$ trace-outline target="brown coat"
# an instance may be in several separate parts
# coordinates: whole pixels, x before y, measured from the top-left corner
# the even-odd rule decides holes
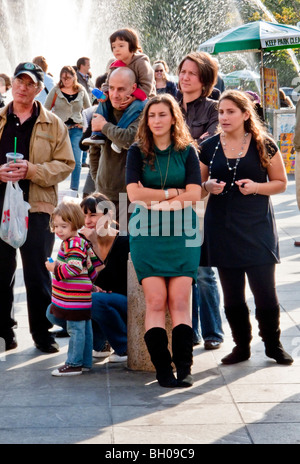
[[[75,167],[75,162],[67,128],[59,118],[47,110],[38,102],[37,102],[40,107],[40,112],[33,129],[30,142],[30,148],[27,174],[26,179],[30,180],[29,195],[28,201],[31,206],[30,212],[45,212],[51,214],[57,204],[58,198],[58,183],[66,179]],[[7,120],[7,115],[8,105],[0,111],[0,139]]]

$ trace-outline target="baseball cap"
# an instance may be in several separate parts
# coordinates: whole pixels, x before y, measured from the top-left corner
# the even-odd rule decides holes
[[[44,73],[41,67],[31,62],[27,62],[23,63],[20,63],[15,70],[14,74],[14,78],[22,74],[27,74],[35,83],[39,83],[37,81],[44,82]]]

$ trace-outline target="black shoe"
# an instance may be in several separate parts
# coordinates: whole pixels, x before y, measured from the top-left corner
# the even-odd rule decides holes
[[[246,361],[250,358],[251,354],[250,347],[249,345],[245,346],[235,346],[230,354],[229,354],[222,359],[221,360],[222,363],[227,365],[240,363],[241,362]]]
[[[174,388],[178,386],[178,384],[177,380],[174,375],[173,372],[168,372],[170,373],[158,373],[156,374],[156,378],[160,386],[166,388]]]
[[[207,340],[204,342],[204,346],[205,350],[215,350],[220,348],[222,342],[217,340]]]
[[[49,340],[51,341],[48,341],[40,343],[35,343],[36,348],[43,352],[48,354],[55,353],[59,352],[59,345],[53,340]]]
[[[5,351],[9,351],[14,349],[17,348],[18,345],[15,336],[13,339],[8,341],[6,339],[5,342]]]
[[[82,163],[82,167],[87,168],[89,168],[90,167],[88,163]]]
[[[279,341],[278,344],[274,346],[266,346],[265,352],[267,357],[275,359],[278,364],[287,365],[291,365],[294,361],[292,357],[284,350],[282,345]]]
[[[186,388],[193,386],[193,382],[194,383],[192,375],[189,373],[183,377],[178,374],[177,375],[177,387]]]
[[[147,347],[153,364],[156,370],[156,378],[158,382],[161,387],[170,388],[177,387],[177,381],[173,373],[171,355],[168,348],[168,338],[166,330],[159,327],[155,327],[150,329],[145,333],[144,338]]]
[[[193,329],[189,326],[185,324],[180,324],[173,328],[172,333],[172,342],[173,360],[176,367],[177,373],[177,386],[185,388],[193,386],[193,378],[191,374],[191,369],[193,362]]]
[[[67,331],[68,330],[63,329],[59,329],[59,330],[51,332],[54,337],[57,338],[65,338],[70,337],[70,336]]]
[[[4,340],[5,344],[5,351],[6,351],[12,350],[18,347],[17,342],[13,328],[9,329],[3,333],[0,334],[0,338],[1,338]]]

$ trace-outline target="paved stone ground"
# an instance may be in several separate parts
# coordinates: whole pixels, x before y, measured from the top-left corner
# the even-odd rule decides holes
[[[195,384],[191,389],[163,389],[158,386],[152,373],[132,372],[127,369],[125,364],[114,364],[104,361],[95,363],[93,370],[81,376],[72,378],[55,378],[51,376],[51,370],[65,361],[68,340],[60,340],[61,351],[57,354],[44,355],[33,347],[28,330],[25,294],[20,266],[17,277],[15,311],[19,326],[16,331],[19,344],[18,348],[0,357],[0,443],[65,444],[83,443],[112,445],[123,444],[184,444],[192,447],[197,444],[296,444],[300,441],[300,249],[294,247],[294,239],[300,239],[300,214],[296,206],[294,178],[290,176],[287,192],[273,197],[280,239],[282,262],[277,268],[277,285],[281,306],[282,341],[287,350],[293,354],[296,362],[291,366],[280,366],[265,357],[262,343],[257,334],[257,325],[252,311],[254,338],[252,344],[253,355],[249,361],[233,366],[223,366],[219,360],[232,349],[233,344],[228,326],[224,319],[225,342],[219,351],[205,351],[201,345],[195,348],[193,369]],[[252,299],[249,294],[249,305],[253,309]],[[62,184],[63,189],[68,187],[67,181]],[[84,169],[82,179],[87,174]]]

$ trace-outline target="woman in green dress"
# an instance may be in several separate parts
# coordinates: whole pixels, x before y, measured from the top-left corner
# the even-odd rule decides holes
[[[201,198],[201,181],[199,161],[194,142],[184,121],[178,104],[171,95],[165,94],[152,98],[146,106],[137,132],[137,141],[128,151],[126,174],[127,191],[130,201],[136,204],[129,224],[131,257],[139,280],[143,288],[146,304],[145,329],[145,341],[156,370],[156,377],[160,385],[166,387],[187,387],[193,384],[191,369],[193,358],[193,334],[190,310],[191,285],[196,279],[200,256],[200,236],[198,219],[193,207]],[[173,373],[165,324],[165,315],[168,307],[173,324],[172,339],[173,360],[177,371],[177,379]]]

